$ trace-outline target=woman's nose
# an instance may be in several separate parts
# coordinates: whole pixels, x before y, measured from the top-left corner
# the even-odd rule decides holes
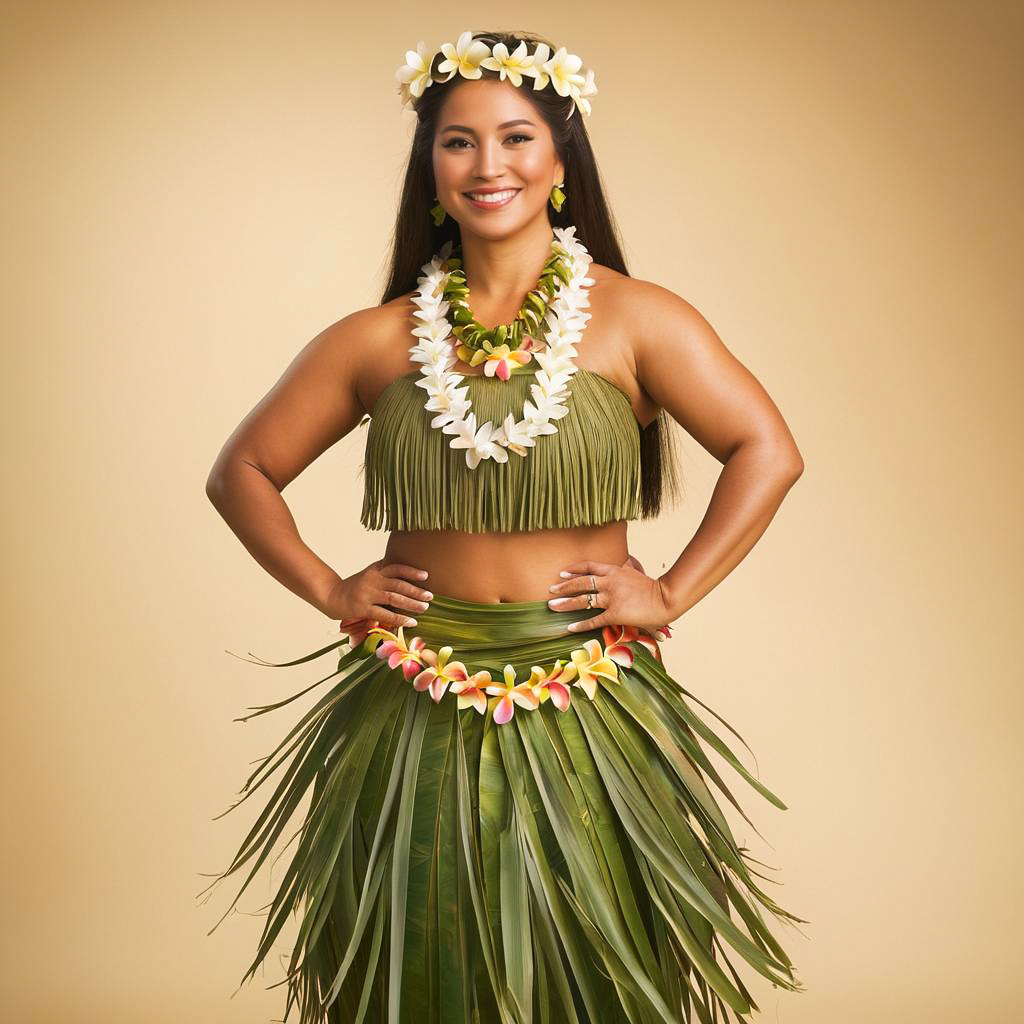
[[[483,177],[492,177],[501,171],[500,153],[496,144],[484,141],[479,144],[477,151],[478,155],[475,169],[478,176]]]

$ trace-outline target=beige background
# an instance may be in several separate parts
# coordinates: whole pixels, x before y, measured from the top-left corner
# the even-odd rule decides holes
[[[331,321],[376,301],[411,122],[395,95],[392,72],[420,38],[435,46],[466,28],[531,28],[565,44],[595,68],[600,90],[589,125],[634,274],[673,289],[696,305],[775,398],[796,436],[808,467],[763,540],[733,574],[679,622],[666,654],[670,669],[741,731],[756,753],[762,779],[790,805],[782,814],[730,777],[770,847],[745,826],[739,833],[782,883],[777,898],[812,923],[783,934],[809,992],[776,992],[747,970],[766,1022],[997,1022],[1018,1008],[1020,886],[1021,354],[1021,6],[988,2],[687,2],[666,6],[528,3],[475,5],[471,23],[422,3],[380,5],[207,3],[5,3],[3,13],[3,289],[6,595],[2,977],[5,1020],[222,1024],[280,1018],[285,997],[276,968],[230,997],[253,954],[272,884],[265,878],[209,938],[236,889],[224,884],[206,905],[194,899],[248,831],[256,803],[213,822],[299,714],[295,707],[239,725],[233,719],[321,677],[327,666],[266,672],[224,651],[283,661],[330,637],[332,625],[253,563],[206,500],[203,482],[222,441],[305,343]],[[331,450],[285,492],[307,542],[344,575],[380,556],[386,535],[358,528],[360,432]],[[652,573],[676,557],[702,516],[719,464],[686,439],[687,500],[656,523],[631,527],[631,549]]]

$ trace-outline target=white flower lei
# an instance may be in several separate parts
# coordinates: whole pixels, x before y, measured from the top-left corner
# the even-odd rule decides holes
[[[568,380],[578,370],[574,362],[576,347],[590,318],[588,288],[595,281],[586,275],[593,258],[575,236],[575,226],[554,229],[553,250],[563,249],[570,272],[570,280],[563,283],[549,304],[544,323],[547,348],[532,353],[540,367],[531,386],[532,401],[524,401],[523,418],[517,421],[510,412],[500,427],[489,421],[478,426],[466,385],[459,386],[465,375],[450,370],[457,360],[450,343],[452,326],[445,317],[450,305],[442,296],[449,273],[442,268],[453,247],[450,241],[425,265],[412,300],[418,309],[413,316],[422,323],[410,332],[419,340],[409,349],[411,361],[421,363],[421,379],[415,383],[429,394],[424,409],[438,413],[429,424],[453,436],[449,444],[452,449],[465,448],[467,466],[474,470],[481,460],[491,458],[502,464],[508,461],[508,448],[523,457],[527,448],[535,445],[535,436],[557,432],[553,421],[567,414]]]

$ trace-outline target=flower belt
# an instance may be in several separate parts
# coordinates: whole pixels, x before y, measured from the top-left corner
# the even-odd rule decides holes
[[[568,660],[557,659],[547,667],[533,665],[527,679],[519,680],[511,663],[504,666],[502,680],[495,680],[486,668],[471,672],[462,661],[453,659],[453,647],[445,644],[436,651],[426,647],[422,637],[414,636],[407,642],[401,625],[396,633],[379,626],[367,627],[368,619],[348,619],[341,623],[341,632],[347,634],[353,647],[361,644],[413,683],[414,690],[428,691],[436,703],[448,692],[456,694],[458,711],[471,706],[483,715],[488,707],[487,694],[500,699],[491,702],[494,723],[504,724],[511,720],[517,706],[527,710],[537,710],[548,698],[559,711],[565,712],[570,705],[572,689],[577,686],[591,701],[595,698],[599,678],[618,683],[618,666],[630,667],[634,660],[633,643],[642,644],[657,660],[662,661],[657,638],[636,626],[609,625],[601,628],[601,640],[590,638],[571,652]],[[661,626],[657,633],[663,638],[671,635],[668,626]]]

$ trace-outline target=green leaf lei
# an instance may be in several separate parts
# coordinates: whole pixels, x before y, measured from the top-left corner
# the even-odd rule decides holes
[[[526,296],[522,306],[512,324],[499,324],[492,328],[484,327],[474,316],[468,305],[469,291],[461,259],[453,254],[446,262],[446,269],[450,272],[443,288],[443,296],[449,303],[448,318],[452,325],[452,333],[460,343],[455,350],[460,360],[470,364],[474,352],[481,350],[488,353],[505,344],[513,351],[523,350],[525,338],[538,339],[551,301],[561,286],[559,282],[568,284],[571,279],[571,271],[566,261],[568,254],[555,238],[552,242],[552,253],[544,264],[536,286]],[[524,367],[514,367],[511,372],[524,372]],[[454,251],[461,253],[461,244]]]

